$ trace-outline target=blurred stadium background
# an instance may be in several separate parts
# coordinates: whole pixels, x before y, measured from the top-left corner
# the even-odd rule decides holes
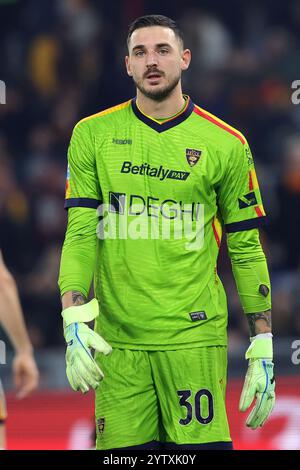
[[[67,148],[73,125],[83,117],[126,100],[134,95],[134,88],[124,69],[125,39],[128,24],[137,16],[152,13],[166,14],[180,21],[186,38],[186,46],[192,49],[192,65],[183,77],[184,90],[200,105],[242,131],[251,144],[269,223],[261,234],[270,269],[273,289],[273,326],[275,338],[275,358],[277,378],[277,404],[271,418],[262,430],[254,432],[244,428],[245,416],[237,412],[238,400],[246,367],[243,357],[248,343],[247,322],[241,310],[224,244],[220,258],[219,271],[227,290],[229,306],[229,366],[228,407],[235,447],[242,449],[300,449],[300,366],[292,359],[292,343],[300,338],[300,106],[292,103],[292,83],[300,78],[300,0],[243,2],[236,0],[223,2],[176,0],[163,2],[156,0],[27,0],[0,0],[0,79],[6,83],[6,104],[0,104],[0,227],[5,260],[17,280],[28,327],[41,373],[41,388],[31,397],[22,401],[15,400],[11,380],[11,352],[8,345],[7,365],[0,365],[0,373],[8,398],[8,448],[13,449],[82,449],[92,447],[93,421],[93,395],[82,396],[69,391],[65,374],[64,349],[57,282],[60,252],[66,224],[66,214],[63,208]]]

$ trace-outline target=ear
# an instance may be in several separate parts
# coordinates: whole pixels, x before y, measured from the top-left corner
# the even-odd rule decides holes
[[[190,64],[191,60],[191,51],[188,49],[184,49],[186,50],[183,50],[181,58],[181,69],[183,70],[187,70]]]
[[[130,76],[132,76],[132,73],[130,65],[130,60],[129,56],[125,56],[125,62],[127,73]]]

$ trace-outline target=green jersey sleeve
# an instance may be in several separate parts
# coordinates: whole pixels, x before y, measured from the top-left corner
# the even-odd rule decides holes
[[[68,151],[68,166],[66,188],[66,193],[65,208],[76,207],[80,207],[97,208],[101,201],[101,192],[96,169],[95,154],[93,138],[88,122],[82,120],[74,128]]]
[[[227,240],[228,252],[231,260],[233,273],[235,280],[240,300],[245,313],[253,313],[266,311],[271,309],[271,286],[266,258],[260,242],[258,229],[243,231],[239,231],[235,233],[228,233]]]
[[[229,154],[218,191],[218,203],[222,218],[227,232],[234,232],[252,229],[260,226],[266,216],[263,206],[254,164],[252,154],[247,141],[243,143],[237,139]]]
[[[78,207],[80,208],[71,208],[68,212],[68,223],[67,230],[62,250],[59,275],[58,284],[61,292],[61,296],[70,291],[77,291],[88,297],[89,292],[95,269],[96,247],[96,230],[98,221],[97,212],[94,210]]]

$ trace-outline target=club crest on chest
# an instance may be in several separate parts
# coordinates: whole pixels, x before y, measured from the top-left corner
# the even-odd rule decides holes
[[[199,150],[187,148],[186,151],[186,157],[187,161],[190,166],[191,167],[195,166],[199,160],[202,152],[203,151]]]

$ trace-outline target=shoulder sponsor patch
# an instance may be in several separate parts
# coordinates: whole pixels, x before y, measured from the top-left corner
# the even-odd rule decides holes
[[[239,205],[239,209],[241,209],[256,205],[258,204],[256,196],[254,191],[251,192],[244,195],[240,198],[238,200]]]

